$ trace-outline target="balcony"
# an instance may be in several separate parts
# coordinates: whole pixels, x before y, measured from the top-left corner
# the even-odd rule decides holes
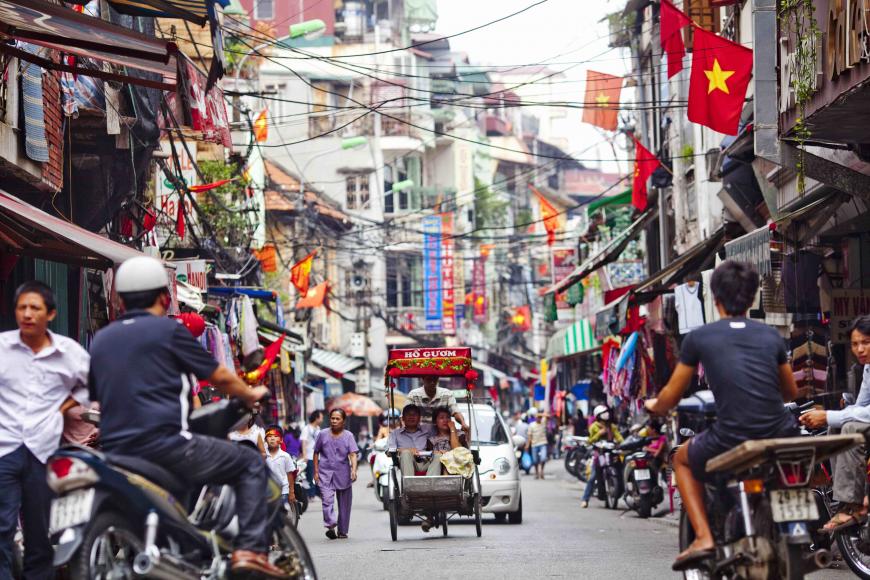
[[[492,113],[485,113],[482,117],[482,128],[487,136],[508,136],[512,134],[512,127],[511,123],[499,115]]]

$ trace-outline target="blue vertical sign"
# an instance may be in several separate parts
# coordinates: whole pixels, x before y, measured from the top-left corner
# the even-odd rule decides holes
[[[441,252],[442,219],[440,215],[425,216],[422,221],[422,229],[424,233],[423,262],[424,284],[423,292],[424,302],[425,328],[427,331],[438,332],[442,331],[442,315]]]

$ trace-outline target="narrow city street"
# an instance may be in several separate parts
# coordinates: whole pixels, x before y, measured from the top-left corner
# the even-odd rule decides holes
[[[472,578],[476,580],[515,578],[681,578],[669,568],[677,552],[677,528],[675,518],[663,517],[641,520],[632,512],[606,510],[602,503],[593,500],[586,511],[579,508],[582,486],[565,472],[561,460],[548,463],[547,480],[539,481],[523,475],[524,521],[521,525],[497,524],[492,516],[485,516],[482,539],[476,538],[471,519],[449,524],[449,537],[445,539],[438,528],[425,535],[418,525],[400,526],[398,542],[390,542],[388,515],[377,501],[372,489],[365,487],[371,476],[364,468],[354,489],[354,500],[349,539],[331,541],[324,536],[319,501],[314,501],[300,522],[300,529],[311,551],[320,579],[327,580],[354,578],[407,579],[412,570],[426,578]],[[840,562],[840,567],[808,576],[814,580],[836,580],[852,577]]]

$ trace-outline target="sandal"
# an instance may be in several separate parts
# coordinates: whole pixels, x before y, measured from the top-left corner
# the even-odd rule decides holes
[[[835,514],[819,531],[822,533],[832,535],[846,528],[862,524],[867,521],[867,514],[863,509],[850,506]]]
[[[689,569],[698,568],[702,562],[714,557],[716,552],[714,548],[710,548],[706,549],[701,549],[690,552],[677,558],[672,565],[672,570],[677,571],[684,571]]]

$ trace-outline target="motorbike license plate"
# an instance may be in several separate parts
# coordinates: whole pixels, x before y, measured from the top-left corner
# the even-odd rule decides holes
[[[650,469],[635,469],[634,474],[635,480],[648,480],[651,478]]]
[[[818,507],[810,489],[793,489],[791,490],[774,490],[770,492],[772,515],[773,520],[778,523],[796,521],[814,521],[819,519]]]
[[[50,534],[85,523],[90,519],[95,495],[95,489],[91,489],[75,491],[52,501],[50,512]]]

